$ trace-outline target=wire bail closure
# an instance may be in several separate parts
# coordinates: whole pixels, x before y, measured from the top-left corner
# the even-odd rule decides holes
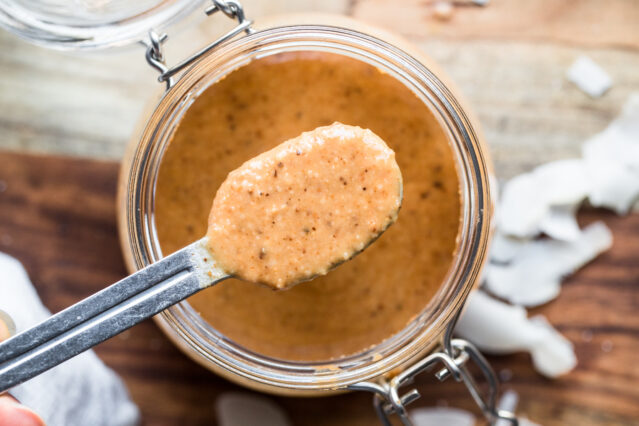
[[[385,379],[374,382],[362,382],[349,386],[348,389],[366,391],[374,393],[373,404],[376,412],[383,426],[391,426],[391,417],[394,413],[405,426],[413,425],[407,411],[406,406],[420,397],[419,391],[414,388],[400,396],[400,390],[403,386],[413,383],[418,374],[432,369],[439,364],[443,364],[443,368],[436,372],[435,377],[441,382],[451,376],[458,382],[463,382],[489,424],[493,425],[499,420],[508,422],[513,426],[518,426],[519,422],[513,413],[496,408],[497,397],[499,390],[499,381],[493,369],[485,358],[474,345],[464,339],[452,339],[452,332],[457,321],[458,314],[447,328],[441,350],[432,353],[417,362],[389,380]],[[480,370],[488,388],[487,394],[482,392],[473,376],[469,371],[466,365],[468,361],[472,361]]]
[[[244,11],[242,6],[237,0],[212,0],[213,4],[205,10],[207,16],[212,15],[219,11],[228,17],[238,21],[238,25],[234,28],[210,44],[195,53],[186,59],[170,68],[166,64],[164,55],[162,49],[162,44],[169,38],[166,33],[160,35],[153,30],[149,31],[147,39],[141,41],[146,47],[146,59],[149,65],[161,73],[157,81],[166,83],[166,90],[170,89],[175,83],[173,77],[181,71],[221,44],[243,32],[250,34],[255,31],[251,28],[253,22],[245,17]]]

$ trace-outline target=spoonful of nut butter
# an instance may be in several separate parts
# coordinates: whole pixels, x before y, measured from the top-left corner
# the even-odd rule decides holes
[[[335,123],[300,135],[248,161],[232,172],[218,190],[211,210],[207,235],[209,248],[218,265],[224,270],[239,278],[282,289],[325,273],[360,252],[396,221],[402,198],[402,177],[394,153],[379,137],[369,130]]]
[[[367,129],[336,123],[305,133],[251,159],[229,174],[216,193],[210,213],[207,236],[152,264],[0,344],[0,392],[25,381],[152,316],[201,290],[228,278],[233,277],[282,290],[324,274],[360,253],[396,221],[402,200],[402,177],[393,152],[382,139]]]

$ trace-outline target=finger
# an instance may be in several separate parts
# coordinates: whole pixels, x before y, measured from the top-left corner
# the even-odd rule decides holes
[[[0,396],[0,426],[44,426],[43,420],[36,414],[27,408],[19,404],[16,400],[9,396]]]
[[[15,329],[15,326],[10,316],[5,312],[0,309],[0,342],[10,337],[13,333]]]
[[[1,320],[0,321],[0,341],[6,340],[10,335],[9,330],[5,323]]]
[[[0,395],[0,426],[44,426],[44,423],[38,415],[20,404],[11,395]],[[7,339],[13,334],[14,326],[12,319],[5,312],[0,310],[0,342]]]

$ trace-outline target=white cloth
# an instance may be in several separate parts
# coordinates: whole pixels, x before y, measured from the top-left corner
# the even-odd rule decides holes
[[[124,384],[118,376],[99,359],[93,351],[87,351],[14,388],[10,392],[15,398],[41,416],[48,426],[131,426],[139,423],[139,412],[136,406],[130,399]],[[0,252],[0,309],[12,316],[18,333],[42,321],[51,315],[41,302],[24,269],[19,261]]]

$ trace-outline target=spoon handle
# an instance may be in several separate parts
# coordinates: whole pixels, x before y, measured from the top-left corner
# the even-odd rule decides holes
[[[154,315],[199,291],[229,277],[229,275],[217,267],[206,247],[206,237],[131,275],[49,318],[43,322],[11,338],[0,344],[0,393],[41,373]]]

